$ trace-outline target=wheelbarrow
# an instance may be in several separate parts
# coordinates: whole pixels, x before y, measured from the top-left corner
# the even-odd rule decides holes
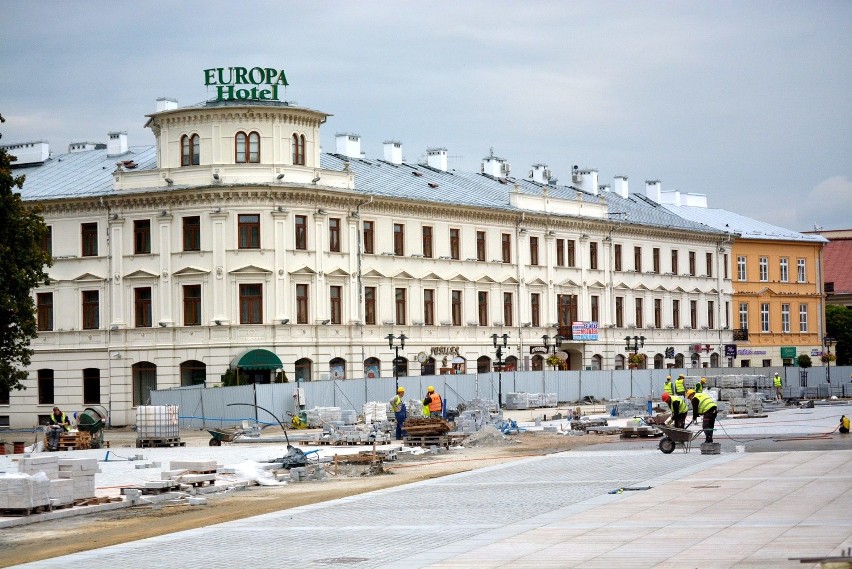
[[[659,449],[665,454],[669,454],[673,452],[679,444],[686,454],[690,451],[692,441],[704,432],[700,430],[695,431],[662,425],[656,424],[655,427],[663,432],[663,437],[659,443]]]
[[[221,446],[222,442],[232,442],[237,438],[241,436],[245,433],[245,429],[235,427],[234,428],[216,429],[207,429],[211,436],[212,437],[209,442],[209,446]]]

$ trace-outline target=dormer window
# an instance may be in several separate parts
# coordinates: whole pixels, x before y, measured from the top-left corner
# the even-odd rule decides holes
[[[260,163],[260,135],[256,132],[247,133],[243,132],[238,132],[235,137],[236,146],[235,149],[235,162],[239,164],[244,163]]]
[[[305,144],[306,140],[303,134],[294,133],[292,136],[293,140],[293,165],[305,165]]]
[[[183,135],[181,138],[181,166],[200,165],[200,138],[198,134],[194,134],[192,135]]]

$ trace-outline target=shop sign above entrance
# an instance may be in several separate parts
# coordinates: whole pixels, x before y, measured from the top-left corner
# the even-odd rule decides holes
[[[242,100],[277,101],[279,97],[278,86],[289,86],[284,71],[271,68],[254,67],[250,68],[242,67],[221,67],[204,70],[205,85],[209,87],[214,86],[216,90],[216,101],[237,101]]]

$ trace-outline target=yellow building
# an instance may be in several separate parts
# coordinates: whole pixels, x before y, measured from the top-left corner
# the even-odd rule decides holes
[[[824,326],[824,310],[822,258],[821,254],[827,240],[820,236],[800,233],[766,223],[726,210],[708,208],[704,195],[660,191],[658,185],[648,196],[680,216],[729,233],[729,249],[723,245],[720,249],[726,271],[730,271],[733,289],[730,306],[724,306],[724,325],[733,330],[734,345],[725,346],[730,367],[765,367],[796,364],[797,355],[808,354],[818,366]]]
[[[821,335],[824,311],[820,262],[824,240],[817,240],[808,235],[798,239],[777,239],[753,238],[745,234],[734,238],[731,251],[733,278],[733,316],[734,340],[738,346],[735,366],[752,367],[779,365],[794,365],[797,356],[804,353],[817,360],[821,350]]]

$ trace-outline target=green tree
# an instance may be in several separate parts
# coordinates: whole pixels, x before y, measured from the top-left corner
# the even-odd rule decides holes
[[[15,158],[0,147],[0,267],[4,269],[0,273],[0,390],[24,389],[23,381],[28,377],[25,368],[29,366],[33,351],[30,347],[31,340],[37,336],[37,325],[34,302],[30,292],[38,286],[49,282],[46,268],[52,263],[49,253],[41,248],[48,231],[39,209],[25,206],[19,191],[24,185],[25,176],[12,176],[11,165]],[[6,122],[0,114],[0,123]]]
[[[835,343],[832,347],[832,355],[836,355],[836,365],[848,365],[852,364],[852,309],[843,306],[831,305],[827,305],[825,310],[826,318],[826,335],[830,337],[834,338]]]
[[[797,358],[798,362],[798,366],[801,368],[808,368],[812,367],[812,360],[808,354],[799,354]]]

